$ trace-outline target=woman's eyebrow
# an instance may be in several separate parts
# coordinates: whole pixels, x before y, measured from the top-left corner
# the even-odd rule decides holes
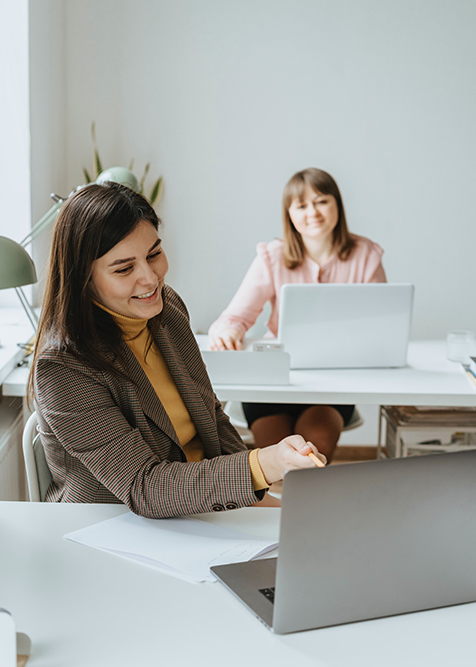
[[[114,260],[110,265],[109,263],[108,267],[112,267],[120,264],[132,261],[136,258],[135,257],[131,257],[131,258],[120,259]]]
[[[151,247],[149,250],[149,253],[153,251],[157,246],[161,244],[162,241],[159,237]]]
[[[109,267],[113,267],[120,264],[125,263],[132,261],[136,259],[135,257],[131,257],[129,258],[121,259],[117,259],[112,262],[112,263],[107,266]],[[154,250],[157,246],[161,244],[161,240],[162,239],[158,238],[151,247],[148,252],[148,254]]]

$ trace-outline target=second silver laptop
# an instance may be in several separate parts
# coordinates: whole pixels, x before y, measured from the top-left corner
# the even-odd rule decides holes
[[[400,367],[406,365],[411,324],[414,288],[412,284],[287,284],[282,286],[278,339],[290,353],[291,369]]]

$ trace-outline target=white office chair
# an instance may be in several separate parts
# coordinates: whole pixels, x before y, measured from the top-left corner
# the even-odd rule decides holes
[[[359,427],[363,425],[364,421],[358,409],[354,405],[354,409],[349,420],[348,424],[343,428],[343,432],[351,430]]]
[[[252,447],[254,444],[253,434],[249,428],[245,417],[243,411],[241,402],[235,401],[229,401],[225,404],[224,411],[228,416],[232,425],[236,428],[244,443],[248,446]],[[357,408],[355,406],[348,424],[343,428],[343,432],[351,430],[363,425],[364,421]]]
[[[42,443],[37,430],[37,414],[33,411],[26,424],[23,433],[22,443],[25,466],[26,470],[29,498],[31,502],[41,502],[45,499],[47,490],[52,479],[51,473],[47,464]]]
[[[242,407],[242,403],[238,401],[227,401],[224,406],[224,411],[230,419],[230,422],[238,432],[245,445],[252,447],[254,444],[254,438],[252,433],[248,426]]]

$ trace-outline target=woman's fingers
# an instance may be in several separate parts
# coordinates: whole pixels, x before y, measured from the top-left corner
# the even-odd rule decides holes
[[[287,443],[288,449],[286,458],[287,470],[299,468],[310,468],[315,466],[314,461],[309,457],[309,453],[317,454],[317,449],[312,444],[308,443],[299,435],[292,435],[283,441]]]
[[[218,351],[226,350],[227,349],[226,344],[224,339],[220,336],[221,337],[216,337],[211,341],[209,346],[211,350]]]
[[[318,451],[318,449],[309,441],[307,441],[307,443],[311,449],[311,450],[316,457],[325,465],[327,464],[327,459],[325,455]]]
[[[314,451],[315,447],[309,442],[306,442],[300,435],[291,435],[283,440],[288,443],[291,447],[303,455],[307,455],[310,451]]]
[[[209,346],[211,350],[216,350],[220,351],[227,350],[241,350],[242,346],[240,334],[237,330],[232,329],[224,332],[210,340]]]
[[[228,341],[230,346],[228,349],[240,350],[242,349],[242,345],[241,341],[238,337],[234,337],[230,336]]]
[[[300,435],[294,435],[287,438],[290,443],[300,454],[304,456],[308,456],[311,451],[322,463],[326,464],[327,460],[325,456],[321,453],[320,453],[318,449],[312,442],[308,441],[306,442]]]
[[[222,341],[220,338],[216,338],[209,342],[209,349],[213,351],[216,351],[225,349]]]
[[[304,440],[300,435],[292,435],[279,442],[277,445],[260,449],[258,453],[258,459],[264,475],[268,483],[272,483],[282,479],[286,471],[304,468],[313,468],[317,464],[308,456],[311,452],[316,456],[324,463],[326,462],[325,457],[321,455],[313,444]]]

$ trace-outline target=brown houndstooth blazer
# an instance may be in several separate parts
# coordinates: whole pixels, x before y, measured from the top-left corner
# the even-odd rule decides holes
[[[224,413],[214,393],[189,323],[188,314],[181,298],[166,285],[161,326],[155,340],[165,360],[203,443],[206,459],[197,463],[188,463],[166,412],[141,367],[127,345],[123,343],[123,356],[134,382],[119,380],[111,374],[91,369],[67,353],[46,349],[39,357],[35,371],[35,397],[41,437],[53,479],[46,497],[47,502],[124,503],[134,512],[144,517],[159,518],[230,509],[250,505],[262,496],[262,492],[254,493],[246,448]],[[123,362],[116,361],[118,368],[124,369]]]

